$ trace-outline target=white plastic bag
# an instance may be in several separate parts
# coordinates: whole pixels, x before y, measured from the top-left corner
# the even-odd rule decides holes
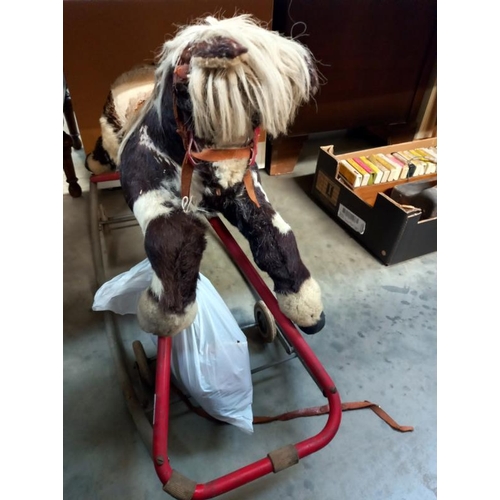
[[[253,393],[247,340],[227,306],[208,279],[200,274],[197,289],[198,312],[192,325],[172,338],[171,372],[182,390],[193,397],[203,409],[213,417],[236,426],[249,433],[253,432],[252,397]],[[157,337],[152,335],[153,341],[157,344]]]
[[[198,312],[192,325],[172,338],[171,372],[181,389],[193,398],[208,414],[217,419],[231,424],[248,433],[253,433],[253,416],[252,407],[253,389],[247,340],[229,309],[209,280],[200,273],[197,288]],[[138,300],[143,290],[151,283],[152,269],[147,259],[125,272],[104,284],[97,292],[94,299],[93,310],[110,310],[118,314],[136,314]],[[157,345],[157,336],[151,335],[153,342]]]
[[[148,288],[152,280],[153,272],[149,260],[145,259],[127,271],[118,275],[101,286],[95,294],[92,309],[95,311],[111,311],[117,314],[123,315],[128,314],[137,314],[138,301],[143,291]]]

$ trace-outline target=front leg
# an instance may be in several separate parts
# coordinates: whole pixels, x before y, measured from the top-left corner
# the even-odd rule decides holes
[[[162,336],[173,336],[191,325],[197,313],[196,291],[200,265],[203,253],[206,247],[206,224],[191,212],[185,213],[182,209],[179,197],[179,176],[178,158],[171,158],[154,132],[160,130],[154,114],[145,118],[146,123],[139,127],[128,140],[121,154],[120,165],[122,190],[127,204],[132,210],[142,230],[144,237],[144,247],[154,273],[151,284],[139,300],[137,315],[140,327],[147,332]]]
[[[133,210],[144,232],[146,254],[151,264],[154,273],[151,285],[142,295],[139,301],[137,314],[140,327],[145,331],[161,336],[173,336],[191,325],[197,313],[196,290],[201,258],[206,246],[205,225],[194,215],[172,207],[160,197],[158,189],[140,196],[134,205]]]
[[[253,203],[245,191],[239,196],[224,204],[220,211],[248,240],[255,262],[260,269],[269,274],[274,283],[274,289],[280,308],[284,314],[300,327],[306,334],[314,334],[321,330],[325,324],[320,287],[302,261],[300,256],[295,237],[290,227],[274,209],[270,203],[260,183],[259,173],[255,169],[252,173],[256,193],[260,208]]]

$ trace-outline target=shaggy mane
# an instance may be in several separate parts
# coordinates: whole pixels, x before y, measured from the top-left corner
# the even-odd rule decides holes
[[[210,16],[196,21],[192,24],[180,28],[174,38],[165,42],[159,55],[155,77],[156,81],[155,91],[126,135],[121,148],[142,118],[153,106],[161,119],[161,104],[163,94],[166,90],[166,75],[176,67],[186,47],[218,37],[227,37],[248,49],[247,53],[220,67],[208,67],[205,60],[195,57],[191,59],[188,89],[192,103],[195,135],[221,147],[229,147],[243,144],[250,139],[256,122],[273,137],[286,133],[300,106],[306,102],[318,88],[314,57],[307,48],[298,42],[269,30],[261,23],[250,15],[244,14],[232,18],[218,19]]]

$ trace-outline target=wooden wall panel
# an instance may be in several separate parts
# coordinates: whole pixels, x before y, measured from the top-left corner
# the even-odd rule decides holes
[[[236,13],[250,13],[266,23],[271,23],[273,0],[246,0],[236,3],[225,0],[117,0],[111,1],[89,0],[64,0],[63,5],[63,68],[77,118],[84,146],[89,153],[92,149],[99,135],[99,119],[110,86],[116,77],[137,64],[153,61],[158,50],[166,40],[172,37],[178,26],[186,24],[201,16],[219,13],[228,17]]]

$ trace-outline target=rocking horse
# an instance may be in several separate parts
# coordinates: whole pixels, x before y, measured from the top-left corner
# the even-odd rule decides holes
[[[273,138],[286,133],[300,106],[309,100],[319,88],[318,72],[312,54],[300,43],[268,30],[248,15],[224,19],[207,17],[180,29],[174,38],[166,42],[155,65],[136,68],[123,75],[113,84],[100,121],[102,134],[87,161],[87,168],[95,174],[118,169],[125,199],[142,229],[146,254],[154,271],[151,284],[141,297],[138,308],[138,322],[143,330],[159,336],[173,336],[189,326],[197,313],[196,288],[201,260],[206,246],[206,218],[220,213],[247,238],[256,265],[271,277],[280,310],[306,334],[318,333],[325,324],[320,287],[302,261],[292,229],[273,207],[261,184],[256,158],[257,137],[261,128]]]

